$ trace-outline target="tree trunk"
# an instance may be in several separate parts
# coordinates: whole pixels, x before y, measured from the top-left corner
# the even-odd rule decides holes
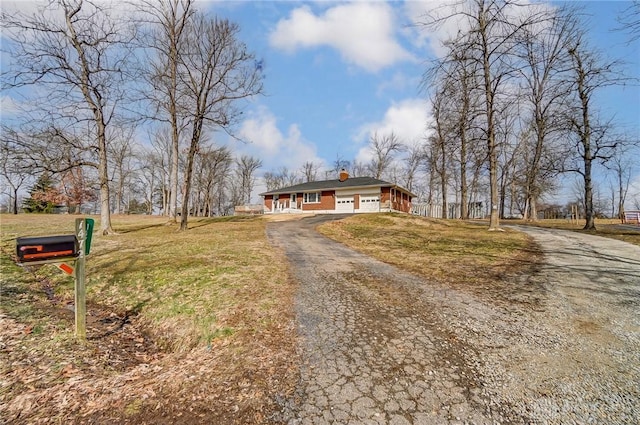
[[[179,149],[179,142],[177,126],[172,123],[173,128],[172,131],[172,158],[170,174],[170,180],[169,184],[170,188],[170,198],[168,204],[169,223],[177,223],[177,197],[178,187]]]
[[[178,102],[178,68],[180,59],[179,46],[183,31],[186,19],[190,14],[190,9],[191,3],[187,2],[183,11],[182,15],[178,15],[178,2],[172,2],[170,6],[172,13],[169,18],[166,29],[169,31],[169,54],[168,61],[170,85],[169,90],[169,113],[170,117],[172,134],[171,138],[172,142],[172,156],[169,185],[170,189],[170,195],[168,212],[169,218],[168,223],[172,224],[177,222],[177,207],[179,163],[179,138],[180,134],[179,129]],[[187,202],[186,198],[183,202]]]
[[[188,230],[189,201],[191,189],[191,183],[196,152],[197,152],[200,138],[200,129],[201,123],[195,122],[193,132],[187,159],[184,182],[183,199],[181,212],[180,231],[184,231]]]
[[[538,222],[537,211],[537,201],[536,197],[532,197],[530,201],[530,220],[534,222]]]
[[[583,81],[581,77],[579,84],[579,93],[582,103],[582,109],[583,115],[582,119],[583,127],[581,136],[581,140],[584,150],[584,174],[585,196],[584,204],[585,210],[585,223],[584,230],[596,230],[595,222],[593,198],[592,168],[593,156],[591,149],[591,129],[589,115],[588,95],[583,89]]]
[[[461,207],[461,219],[465,220],[469,220],[468,197],[467,173],[466,168],[467,162],[466,155],[466,135],[463,129],[461,135],[461,159],[460,176],[461,180],[460,184],[461,190],[461,197],[460,201]]]
[[[14,188],[13,205],[13,214],[16,215],[18,214],[18,188]]]
[[[106,235],[114,233],[111,223],[110,212],[110,199],[107,152],[106,129],[105,119],[102,107],[99,100],[101,96],[97,95],[98,99],[93,98],[97,89],[93,86],[93,93],[91,90],[90,72],[86,54],[79,40],[73,25],[71,19],[80,9],[73,11],[65,9],[67,26],[69,31],[72,43],[78,55],[81,65],[81,73],[80,78],[81,84],[80,88],[87,103],[92,110],[97,133],[98,153],[99,158],[98,165],[98,174],[100,191],[101,217],[101,231],[103,235]]]
[[[447,202],[447,180],[446,167],[445,144],[442,138],[439,141],[441,145],[441,152],[442,156],[441,167],[441,185],[442,207],[442,218],[448,219]]]
[[[509,176],[508,171],[501,173],[501,177],[499,180],[500,193],[499,200],[499,218],[505,218],[506,200],[506,187]]]
[[[485,105],[487,118],[487,144],[489,163],[490,187],[490,219],[489,230],[499,230],[499,216],[498,205],[499,201],[498,182],[498,178],[497,174],[498,168],[497,149],[495,139],[495,135],[493,95],[489,46],[487,39],[487,33],[486,10],[480,9],[478,19],[479,31],[482,38],[484,82]]]
[[[109,182],[107,166],[107,152],[105,128],[101,116],[95,120],[98,122],[98,133],[99,155],[98,168],[101,204],[101,230],[103,235],[113,234],[114,231],[111,225],[110,208]]]
[[[120,168],[119,173],[118,184],[116,196],[116,207],[115,212],[118,214],[122,214],[124,213],[124,209],[122,208],[124,204],[124,190],[123,173],[124,175],[122,168]]]
[[[624,223],[624,206],[626,195],[624,187],[624,179],[622,170],[620,165],[618,172],[618,218]]]
[[[584,230],[595,230],[595,219],[593,199],[593,189],[591,172],[592,166],[592,160],[587,158],[586,151],[585,153],[585,172],[584,176],[585,190],[585,198],[584,202],[585,212],[585,223]]]

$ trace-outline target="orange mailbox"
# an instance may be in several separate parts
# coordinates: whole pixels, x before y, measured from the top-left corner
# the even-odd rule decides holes
[[[22,237],[17,238],[16,243],[17,256],[20,263],[53,261],[64,258],[75,257],[79,256],[79,244],[75,235],[62,235],[58,236]]]

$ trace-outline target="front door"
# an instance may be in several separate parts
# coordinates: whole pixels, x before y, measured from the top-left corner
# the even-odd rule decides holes
[[[297,194],[291,194],[290,201],[290,208],[297,209]]]

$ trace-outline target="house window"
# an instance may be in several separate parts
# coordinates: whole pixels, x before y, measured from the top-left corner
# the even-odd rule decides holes
[[[311,193],[304,193],[303,197],[304,203],[320,203],[320,193],[318,192],[313,192]]]

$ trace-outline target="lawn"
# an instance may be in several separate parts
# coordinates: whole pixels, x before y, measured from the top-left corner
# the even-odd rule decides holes
[[[519,267],[522,258],[537,254],[537,248],[526,235],[516,231],[488,232],[485,227],[459,221],[433,219],[397,214],[370,214],[353,216],[346,220],[327,223],[320,228],[321,232],[351,247],[381,260],[417,274],[436,280],[451,282],[475,280],[498,275],[505,270]]]
[[[19,236],[72,234],[76,217],[67,215],[2,215],[1,220],[1,247],[0,272],[2,336],[6,348],[0,352],[0,411],[8,415],[6,422],[66,422],[75,415],[105,419],[111,417],[147,421],[180,419],[195,423],[209,423],[215,417],[226,423],[263,423],[275,394],[290,392],[295,378],[295,343],[291,300],[295,286],[282,271],[283,258],[267,244],[264,219],[235,217],[191,219],[189,232],[179,232],[162,217],[114,216],[112,222],[117,234],[107,237],[94,233],[91,253],[87,260],[87,342],[77,341],[73,334],[73,280],[51,265],[20,267],[15,264],[15,238]],[[68,404],[65,409],[58,408],[63,400]]]

